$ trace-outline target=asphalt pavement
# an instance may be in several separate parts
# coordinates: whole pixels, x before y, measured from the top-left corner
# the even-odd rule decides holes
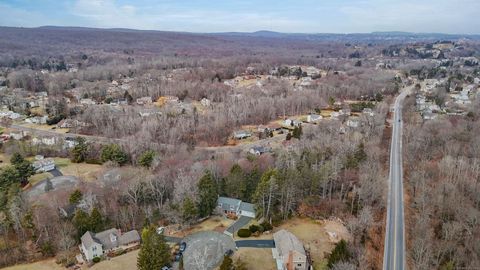
[[[237,248],[243,248],[247,247],[254,248],[274,248],[275,246],[274,240],[238,240],[234,242],[236,243]]]
[[[393,126],[391,143],[390,158],[389,186],[388,193],[386,229],[385,239],[383,270],[401,270],[405,269],[405,239],[404,218],[403,195],[403,177],[402,154],[402,130],[403,126],[402,113],[402,103],[412,87],[408,87],[396,98],[394,108]]]

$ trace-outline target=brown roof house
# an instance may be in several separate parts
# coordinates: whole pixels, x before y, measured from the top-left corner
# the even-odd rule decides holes
[[[298,239],[295,235],[283,229],[273,234],[275,245],[276,248],[272,249],[273,256],[276,261],[277,267],[278,270],[307,270],[308,266],[306,253],[302,243]]]
[[[135,230],[130,231],[122,234],[120,230],[115,228],[113,228],[108,230],[97,233],[93,233],[88,230],[81,238],[81,242],[80,249],[84,256],[87,261],[92,261],[96,257],[101,257],[110,252],[123,248],[125,249],[131,247],[136,246],[140,244],[140,237],[139,233]]]

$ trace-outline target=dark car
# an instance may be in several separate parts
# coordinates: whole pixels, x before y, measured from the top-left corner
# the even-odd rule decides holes
[[[224,255],[227,256],[232,256],[234,252],[232,252],[234,251],[230,249],[226,251]]]
[[[186,250],[186,246],[187,246],[186,242],[181,242],[180,245],[179,251],[182,252],[184,252]]]
[[[177,253],[179,254],[175,255],[175,259],[174,257],[175,262],[179,262],[181,259],[183,255],[182,253]]]

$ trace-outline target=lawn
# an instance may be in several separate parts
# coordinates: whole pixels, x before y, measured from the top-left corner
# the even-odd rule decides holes
[[[314,263],[315,269],[323,269],[320,266],[324,264],[324,259],[325,255],[331,252],[334,247],[334,243],[331,242],[327,233],[327,232],[335,232],[339,238],[344,238],[348,240],[350,236],[346,228],[341,223],[333,221],[317,221],[306,218],[294,218],[283,224],[274,230],[285,229],[296,235],[295,236],[303,243],[306,250],[310,250]]]
[[[247,265],[247,269],[270,270],[276,270],[276,265],[272,255],[272,250],[269,248],[265,249],[255,248],[239,248],[233,256],[233,260],[235,261],[239,259]]]
[[[3,269],[6,270],[65,270],[65,268],[60,265],[56,264],[54,259],[49,259],[47,260],[41,261],[33,263],[27,264],[22,264],[5,268]]]
[[[35,124],[25,123],[21,125],[28,128],[30,128],[40,130],[51,131],[59,133],[68,133],[69,131],[69,129],[65,128],[55,128],[57,127],[53,125],[41,124]]]
[[[97,164],[77,163],[72,163],[69,159],[65,158],[54,158],[56,166],[64,175],[70,175],[75,176],[86,181],[92,181],[96,180],[97,175],[103,168],[102,166]]]
[[[137,258],[139,251],[140,250],[135,250],[123,255],[106,260],[96,264],[89,268],[88,267],[84,267],[81,269],[102,270],[132,270],[137,269],[136,262],[137,264]]]
[[[39,182],[48,178],[54,177],[50,174],[51,173],[46,172],[43,173],[35,174],[29,178],[29,181],[32,186]]]
[[[234,221],[223,217],[217,216],[213,216],[200,223],[180,232],[174,234],[171,236],[178,236],[183,237],[197,232],[204,231],[213,231],[222,232],[228,228]]]

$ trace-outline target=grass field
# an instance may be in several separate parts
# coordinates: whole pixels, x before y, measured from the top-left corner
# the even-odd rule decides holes
[[[86,181],[92,181],[96,180],[97,174],[104,168],[100,165],[95,164],[79,163],[72,163],[69,159],[65,158],[54,158],[56,166],[64,175],[70,175],[75,176]]]
[[[265,249],[253,248],[241,248],[237,250],[233,256],[233,260],[235,261],[239,259],[246,264],[248,270],[249,269],[276,270],[276,265],[272,255],[272,250],[269,248]]]
[[[54,177],[49,173],[47,172],[43,172],[45,173],[35,174],[29,178],[29,181],[31,185],[34,185],[39,182],[48,178]]]
[[[136,250],[117,257],[111,258],[113,259],[103,261],[94,265],[90,268],[84,267],[81,269],[102,270],[133,270],[137,269],[136,262],[137,264],[137,258],[139,251],[140,250]]]
[[[23,264],[4,268],[4,270],[65,270],[65,268],[55,263],[54,259],[49,259],[43,261],[27,264]]]
[[[214,216],[198,224],[194,225],[190,228],[174,234],[171,236],[178,236],[183,237],[187,235],[202,231],[215,231],[222,232],[235,221],[218,216]]]

